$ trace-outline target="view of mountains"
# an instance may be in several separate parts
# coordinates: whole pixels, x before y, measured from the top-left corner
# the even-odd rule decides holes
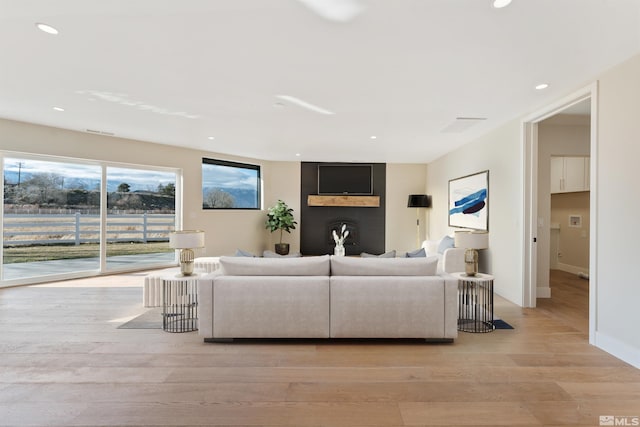
[[[72,189],[95,190],[100,189],[100,180],[98,179],[65,176],[61,184],[61,189],[72,190]],[[4,175],[5,184],[17,184],[19,180],[22,182],[26,182],[32,178],[35,174],[27,172],[18,173],[17,171],[5,170]],[[133,180],[125,182],[130,185],[130,191],[156,191],[159,183],[155,182],[145,183],[140,183]],[[118,186],[124,182],[120,180],[111,180],[107,179],[107,192],[113,192],[117,191]]]
[[[256,188],[240,188],[228,186],[203,187],[203,200],[206,200],[207,194],[217,190],[226,193],[227,201],[230,195],[233,205],[228,207],[237,208],[256,208],[258,197]],[[135,179],[138,177],[131,177],[128,179],[107,179],[107,192],[112,193],[118,191],[118,187],[124,183],[129,184],[129,192],[156,192],[160,183],[156,181],[152,182],[144,179]],[[63,190],[99,190],[100,186],[100,180],[95,178],[79,177],[67,176],[55,176],[59,181],[58,189]],[[12,185],[20,183],[26,183],[35,176],[44,172],[32,173],[23,170],[20,174],[15,170],[9,170],[5,169],[4,174],[5,184]]]
[[[253,189],[247,189],[228,187],[221,188],[219,187],[207,187],[203,189],[203,200],[206,200],[207,194],[212,191],[220,190],[232,196],[234,201],[233,208],[255,208],[257,201],[257,192]]]

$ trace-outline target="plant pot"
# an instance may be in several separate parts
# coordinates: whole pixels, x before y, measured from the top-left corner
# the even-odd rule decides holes
[[[275,252],[280,255],[285,255],[289,254],[289,249],[290,245],[287,243],[277,243],[279,244],[275,244]]]

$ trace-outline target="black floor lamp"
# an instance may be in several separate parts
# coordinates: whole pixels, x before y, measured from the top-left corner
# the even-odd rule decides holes
[[[428,208],[431,207],[431,196],[427,195],[419,194],[415,194],[413,195],[409,195],[407,207],[412,208],[418,208],[416,211],[417,237],[417,247],[420,248],[420,236],[419,232],[420,228],[420,221],[419,208]]]

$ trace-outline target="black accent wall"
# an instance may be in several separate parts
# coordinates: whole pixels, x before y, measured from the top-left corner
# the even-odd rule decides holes
[[[346,224],[350,234],[345,241],[345,249],[346,255],[357,255],[363,252],[375,254],[382,254],[385,249],[385,204],[386,182],[386,163],[373,163],[373,195],[380,196],[380,207],[341,207],[307,206],[307,195],[317,195],[317,162],[301,162],[301,202],[300,225],[300,247],[303,255],[315,255],[332,254],[335,244],[331,234],[331,230],[340,228],[341,224]]]

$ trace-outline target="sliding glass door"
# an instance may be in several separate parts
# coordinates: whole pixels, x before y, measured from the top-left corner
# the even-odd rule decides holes
[[[175,194],[176,174],[171,172],[141,169],[114,167],[106,167],[107,189],[106,257],[108,270],[129,269],[141,263],[152,265],[169,263],[175,261],[175,251],[169,248],[169,232],[175,229]]]
[[[101,167],[96,165],[48,161],[27,158],[4,158],[3,246],[3,280],[11,280],[81,271],[95,271],[99,270],[100,195]]]
[[[98,274],[102,272],[156,267],[175,263],[175,252],[168,247],[169,232],[176,228],[176,184],[179,176],[176,170],[138,168],[72,159],[64,160],[42,156],[3,155],[2,159],[3,203],[0,216],[3,229],[3,243],[1,251],[0,285],[30,283],[53,279]]]

